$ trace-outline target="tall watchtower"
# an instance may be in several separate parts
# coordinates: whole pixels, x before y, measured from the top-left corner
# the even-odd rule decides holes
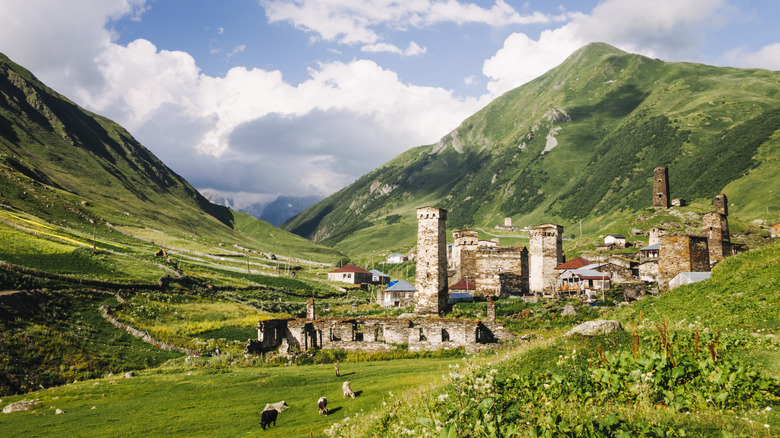
[[[670,194],[668,180],[668,167],[660,166],[654,169],[653,198],[653,207],[664,208],[670,208]]]
[[[422,207],[417,209],[418,227],[416,277],[415,294],[415,315],[439,315],[447,309],[448,301],[448,286],[446,236],[446,220],[447,210],[433,207]]]
[[[724,216],[728,216],[728,205],[727,198],[725,194],[719,194],[714,197],[713,201],[713,205],[716,213]]]
[[[555,267],[563,262],[562,238],[563,232],[563,227],[559,225],[549,224],[543,224],[532,229],[530,234],[529,253],[529,267],[530,269],[529,284],[531,292],[541,292],[551,288],[556,277]]]

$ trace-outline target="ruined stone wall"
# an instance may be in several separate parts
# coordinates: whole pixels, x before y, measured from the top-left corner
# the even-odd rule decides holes
[[[531,292],[543,292],[554,288],[557,275],[554,268],[563,262],[562,238],[563,230],[562,226],[551,224],[543,224],[532,229],[530,234],[529,255],[529,286]]]
[[[464,347],[470,352],[480,349],[486,344],[514,338],[514,335],[492,319],[485,323],[473,320],[430,318],[405,319],[387,318],[320,318],[312,321],[306,319],[262,321],[258,326],[258,338],[263,337],[267,345],[263,351],[268,351],[280,346],[284,347],[288,345],[302,351],[312,348],[372,351],[387,350],[395,348],[392,344],[400,344],[407,343],[411,351]],[[271,327],[283,328],[284,333],[280,338],[266,335]]]
[[[448,306],[448,284],[445,227],[446,229],[446,210],[433,207],[422,207],[417,209],[418,227],[415,305],[415,314],[422,315],[438,315],[446,310]]]
[[[670,194],[668,182],[668,167],[659,166],[654,169],[653,198],[653,207],[664,208],[669,208],[670,204]]]
[[[732,254],[729,229],[727,216],[716,212],[708,213],[703,216],[703,229],[707,237],[709,252],[709,261],[713,264]]]
[[[640,281],[656,283],[658,282],[658,260],[641,263],[638,267],[639,277]]]
[[[510,247],[481,248],[476,253],[476,265],[475,294],[489,296],[506,296],[510,294],[526,294],[529,290],[529,259],[528,250],[524,247]]]
[[[709,257],[709,252],[707,242],[707,238],[703,236],[696,236],[682,235],[680,236],[664,236],[661,240],[659,253],[658,272],[658,280],[659,286],[663,289],[667,289],[669,281],[682,272],[706,272],[710,270]]]

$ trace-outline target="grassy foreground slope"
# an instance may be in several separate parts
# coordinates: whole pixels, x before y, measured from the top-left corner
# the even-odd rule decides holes
[[[282,437],[324,436],[323,431],[335,422],[360,414],[368,413],[410,388],[424,388],[431,381],[440,379],[453,361],[440,359],[406,359],[391,361],[342,364],[342,377],[336,377],[331,364],[287,367],[228,367],[215,363],[197,362],[191,367],[180,365],[141,372],[131,380],[118,376],[78,383],[37,392],[32,396],[5,397],[3,403],[26,399],[38,399],[39,403],[32,411],[3,415],[0,419],[0,434],[4,436],[79,436],[102,437],[131,436],[247,436]],[[264,431],[259,427],[260,413],[266,403],[274,403],[284,399],[290,407],[278,417],[277,424]],[[325,416],[318,415],[317,398],[327,396],[332,414]],[[348,379],[359,397],[342,399],[341,383]],[[64,410],[64,414],[55,416],[55,409]]]

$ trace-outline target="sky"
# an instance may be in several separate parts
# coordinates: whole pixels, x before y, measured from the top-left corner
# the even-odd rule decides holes
[[[723,66],[780,70],[780,3],[775,0],[547,0],[541,1],[377,0],[0,0],[0,51],[35,74],[40,80],[86,109],[113,119],[201,192],[233,198],[234,209],[284,196],[330,195],[411,147],[433,144],[495,98],[558,65],[575,50],[590,42],[605,42],[626,51],[669,61],[687,61]]]

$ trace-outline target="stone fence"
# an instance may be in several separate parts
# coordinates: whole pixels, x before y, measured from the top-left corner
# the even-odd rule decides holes
[[[157,340],[150,336],[147,332],[136,329],[117,320],[117,319],[110,315],[108,306],[102,305],[100,308],[102,316],[109,322],[115,326],[142,340],[147,343],[168,351],[175,351],[191,355],[199,355],[198,351],[191,349],[176,346]]]

